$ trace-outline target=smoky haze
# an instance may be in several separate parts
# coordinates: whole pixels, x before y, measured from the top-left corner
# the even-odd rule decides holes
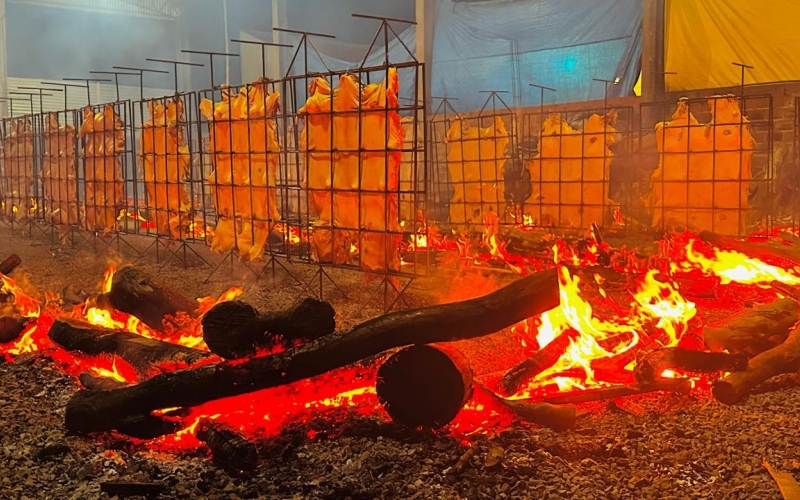
[[[113,15],[58,8],[52,8],[8,2],[6,9],[7,28],[7,70],[10,77],[58,80],[65,77],[74,78],[90,78],[90,70],[111,70],[113,65],[134,66],[151,65],[145,62],[145,57],[174,58],[176,39],[172,22],[118,15]],[[154,87],[170,87],[171,77],[149,76],[146,85]],[[130,77],[130,85],[139,85],[136,78]]]

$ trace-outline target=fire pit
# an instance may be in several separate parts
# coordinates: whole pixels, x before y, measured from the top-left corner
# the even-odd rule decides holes
[[[656,480],[641,472],[624,472],[625,482],[611,488],[659,492],[665,477],[705,492],[717,480],[730,485],[731,498],[747,497],[770,483],[748,483],[764,458],[794,467],[782,447],[741,462],[697,465],[689,442],[725,443],[725,435],[707,435],[723,421],[735,424],[734,434],[746,436],[746,421],[734,417],[748,411],[756,424],[774,416],[795,420],[793,412],[755,410],[768,403],[784,409],[790,381],[771,378],[800,369],[800,351],[793,328],[800,314],[800,276],[794,270],[793,246],[760,239],[736,239],[709,233],[673,233],[653,246],[653,255],[614,247],[614,234],[601,235],[595,226],[582,239],[541,240],[541,253],[515,254],[505,242],[461,263],[449,292],[437,294],[439,304],[387,314],[359,324],[336,315],[331,303],[309,298],[280,309],[266,303],[255,308],[239,286],[196,301],[143,266],[120,265],[106,269],[95,293],[78,299],[34,286],[41,271],[32,263],[30,276],[16,269],[20,259],[9,256],[2,266],[4,385],[19,377],[22,387],[44,383],[60,394],[14,394],[14,405],[65,404],[63,419],[71,445],[47,444],[36,452],[39,460],[71,452],[72,446],[112,450],[105,461],[124,471],[130,461],[165,453],[180,461],[203,452],[211,454],[210,466],[253,481],[265,465],[285,457],[311,464],[310,453],[324,453],[335,464],[340,444],[351,452],[366,440],[392,440],[441,467],[435,474],[453,479],[477,473],[491,492],[508,473],[534,475],[568,466],[595,473],[620,461],[657,465]],[[389,471],[395,458],[376,459],[365,453],[358,470]],[[128,494],[176,485],[149,479],[130,481]],[[454,238],[428,232],[424,242],[449,252]],[[434,495],[424,480],[402,491]],[[680,447],[652,434],[665,428]],[[441,286],[444,276],[433,275],[428,284]],[[341,492],[357,493],[362,486],[349,485]],[[494,265],[504,261],[515,273]],[[212,479],[203,488],[215,489]]]

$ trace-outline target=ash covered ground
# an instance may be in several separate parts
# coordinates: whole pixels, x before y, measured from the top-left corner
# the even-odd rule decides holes
[[[380,415],[366,416],[345,407],[291,421],[279,435],[258,441],[262,461],[254,476],[234,479],[214,466],[204,449],[176,456],[155,451],[116,436],[83,437],[66,435],[63,426],[64,406],[79,385],[44,358],[24,355],[12,363],[0,363],[0,499],[101,499],[100,483],[111,481],[156,482],[168,487],[162,498],[246,499],[487,499],[508,498],[555,499],[781,499],[780,492],[762,463],[767,460],[773,467],[800,475],[800,413],[796,400],[800,394],[800,382],[794,375],[774,380],[742,405],[726,407],[704,394],[685,396],[661,394],[628,398],[647,409],[642,418],[609,408],[605,403],[585,404],[576,429],[560,433],[519,422],[510,428],[472,437],[470,444],[444,433],[432,434],[403,429]],[[293,301],[304,288],[282,274],[258,280],[243,266],[224,267],[207,281],[208,269],[184,269],[171,263],[162,268],[149,254],[140,263],[144,269],[191,296],[217,295],[232,285],[244,285],[244,299],[260,308],[284,307]],[[61,291],[65,284],[94,292],[108,260],[85,251],[72,256],[37,240],[11,238],[5,229],[0,235],[0,257],[17,252],[25,262],[13,276],[27,276],[38,291]],[[330,294],[340,327],[354,324],[381,313],[377,307],[364,307],[370,295],[358,273],[341,272],[334,277],[348,298]],[[412,286],[407,300],[412,306],[431,302],[431,282],[423,278]],[[298,272],[310,278],[313,273],[298,266]]]

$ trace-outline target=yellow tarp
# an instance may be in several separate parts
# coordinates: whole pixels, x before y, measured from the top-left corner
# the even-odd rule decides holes
[[[211,124],[209,144],[213,155],[214,170],[208,178],[219,219],[212,242],[211,250],[215,252],[225,252],[236,246],[241,256],[253,260],[258,260],[261,256],[270,231],[280,218],[277,204],[275,188],[280,149],[277,137],[277,127],[274,117],[279,105],[279,92],[269,94],[265,83],[259,82],[232,96],[223,91],[223,100],[215,105],[207,98],[200,103],[200,111]]]
[[[70,125],[59,126],[57,113],[48,113],[44,130],[44,147],[42,179],[49,217],[56,224],[60,225],[60,233],[62,237],[66,234],[67,226],[79,224],[75,162],[75,146],[76,132],[74,127]]]
[[[659,229],[688,228],[694,230],[711,230],[719,233],[736,235],[744,232],[748,205],[748,190],[751,177],[751,165],[754,143],[746,118],[742,117],[736,97],[727,96],[709,99],[708,104],[712,114],[712,121],[705,126],[700,124],[689,110],[686,101],[680,101],[670,121],[656,125],[656,138],[660,165],[651,177],[652,193],[647,201],[654,211],[653,227]]]
[[[755,67],[746,72],[746,83],[762,83],[789,80],[800,80],[800,38],[796,24],[800,18],[800,0],[667,0],[665,19],[665,69],[678,75],[668,75],[665,80],[668,90],[706,89],[739,85],[741,76],[740,68],[730,64],[734,62],[744,63]]]
[[[147,195],[147,207],[156,218],[156,229],[159,235],[171,236],[176,239],[181,239],[187,235],[188,221],[187,214],[191,207],[190,201],[183,182],[190,163],[190,154],[188,148],[184,143],[182,123],[184,119],[183,102],[178,98],[163,103],[151,101],[148,106],[151,119],[144,124],[140,138],[140,158]]]
[[[532,195],[526,203],[526,211],[530,212],[537,225],[585,228],[594,223],[602,224],[611,202],[608,198],[610,168],[613,156],[610,146],[616,141],[616,130],[614,126],[617,116],[613,110],[608,116],[593,115],[587,120],[583,131],[574,129],[557,114],[552,114],[544,120],[539,137],[539,152],[528,165],[531,175]]]
[[[79,131],[79,137],[84,139],[83,155],[85,163],[86,189],[86,210],[85,219],[87,229],[91,231],[99,230],[106,234],[116,228],[116,207],[123,203],[123,182],[119,155],[125,151],[125,132],[123,123],[111,105],[106,105],[103,111],[95,114],[91,108],[85,109],[83,122]]]
[[[470,126],[467,122],[460,119],[454,121],[448,131],[446,138],[448,146],[447,167],[455,190],[450,202],[450,223],[456,225],[484,224],[484,220],[491,213],[495,214],[490,217],[501,216],[505,209],[504,169],[508,156],[506,149],[509,143],[508,132],[504,121],[500,116],[496,116],[493,123],[485,128]]]
[[[325,79],[319,77],[309,85],[309,99],[299,111],[306,121],[299,143],[307,170],[305,184],[309,192],[310,209],[318,216],[314,223],[313,242],[317,260],[342,264],[350,260],[357,242],[361,267],[367,270],[400,269],[398,249],[401,230],[399,224],[398,203],[399,167],[402,159],[403,129],[399,117],[397,95],[399,84],[396,69],[390,68],[387,81],[361,87],[352,75],[343,75],[335,91]]]

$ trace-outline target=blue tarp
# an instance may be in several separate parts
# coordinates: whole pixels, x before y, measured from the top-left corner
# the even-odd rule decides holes
[[[538,89],[528,87],[529,82],[559,89],[556,93],[546,92],[545,103],[569,102],[604,98],[604,84],[591,79],[619,80],[619,84],[609,88],[609,96],[630,95],[639,73],[641,48],[641,0],[515,0],[457,3],[447,0],[437,0],[433,45],[432,80],[432,95],[459,98],[454,104],[460,111],[479,110],[488,96],[480,90],[501,90],[510,92],[507,102],[510,106],[539,105],[540,95]]]

